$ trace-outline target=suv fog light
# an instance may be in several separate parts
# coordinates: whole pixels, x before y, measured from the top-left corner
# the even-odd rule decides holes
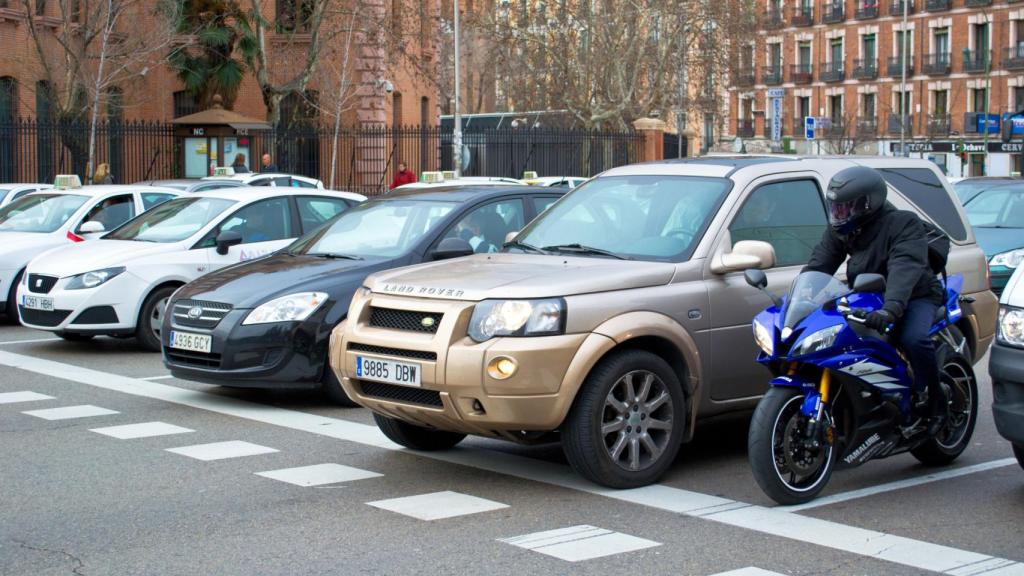
[[[510,357],[495,357],[488,365],[487,369],[490,376],[497,380],[504,380],[514,375],[517,369],[517,362]]]

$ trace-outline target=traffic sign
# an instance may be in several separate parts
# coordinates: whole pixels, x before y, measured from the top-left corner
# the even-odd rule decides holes
[[[805,139],[810,140],[814,140],[815,138],[816,118],[812,116],[806,116],[805,119]]]

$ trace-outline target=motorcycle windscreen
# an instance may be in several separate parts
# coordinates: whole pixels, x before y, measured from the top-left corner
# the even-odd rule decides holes
[[[814,271],[802,272],[796,277],[791,285],[784,308],[784,328],[794,328],[809,315],[820,308],[826,303],[848,294],[850,290],[845,283],[830,275]]]

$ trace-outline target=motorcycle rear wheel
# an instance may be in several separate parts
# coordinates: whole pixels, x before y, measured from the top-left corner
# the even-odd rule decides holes
[[[802,446],[806,420],[801,412],[804,396],[799,390],[783,388],[772,388],[758,404],[750,425],[748,439],[748,456],[755,480],[765,493],[779,504],[786,505],[802,504],[814,499],[827,484],[835,466],[836,451],[832,445],[822,441],[818,454]]]
[[[946,424],[935,437],[929,439],[911,451],[912,455],[921,462],[927,465],[945,465],[955,460],[967,447],[970,443],[977,417],[978,394],[977,383],[970,360],[963,352],[958,352],[944,340],[940,339],[936,353],[940,366],[940,379],[947,396],[949,407]],[[964,341],[961,333],[956,327],[950,326],[949,331],[953,341],[959,343]]]

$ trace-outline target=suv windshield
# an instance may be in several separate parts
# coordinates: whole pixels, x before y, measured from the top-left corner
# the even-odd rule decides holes
[[[105,239],[141,241],[163,243],[171,243],[181,241],[197,233],[215,218],[236,202],[232,200],[198,197],[185,197],[168,201],[138,216],[103,237]]]
[[[311,233],[297,240],[288,248],[288,252],[295,254],[334,256],[344,255],[365,258],[379,257],[384,258],[399,256],[408,250],[422,237],[437,226],[458,204],[440,201],[398,200],[384,200],[363,203],[351,208],[332,221]]]
[[[0,231],[36,232],[41,233],[53,232],[59,228],[88,200],[87,196],[67,194],[33,194],[21,198],[0,209]]]
[[[679,261],[686,260],[701,237],[710,218],[732,185],[729,179],[680,176],[612,176],[590,180],[547,209],[518,236],[517,241],[543,250],[599,257],[614,257],[646,260]]]
[[[784,321],[784,327],[793,328],[808,316],[827,302],[848,294],[850,291],[846,284],[830,275],[819,272],[812,271],[802,273],[795,278],[786,299]]]

